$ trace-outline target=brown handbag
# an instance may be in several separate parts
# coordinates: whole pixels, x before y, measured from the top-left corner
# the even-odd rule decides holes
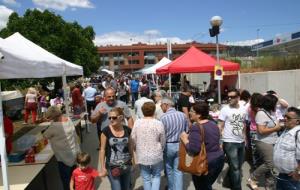
[[[186,150],[186,148],[183,142],[182,141],[180,142],[179,151],[179,164],[178,169],[183,172],[191,173],[191,174],[200,176],[203,175],[207,175],[208,173],[208,163],[207,159],[206,150],[204,139],[204,129],[202,125],[198,124],[197,124],[200,128],[200,134],[202,142],[201,145],[201,151],[196,155],[190,155]]]

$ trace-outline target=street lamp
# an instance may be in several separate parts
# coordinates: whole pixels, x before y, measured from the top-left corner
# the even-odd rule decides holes
[[[258,29],[256,30],[257,34],[257,42],[256,42],[258,45],[259,41],[259,33],[260,29]],[[256,49],[256,56],[258,57],[259,56],[258,47]]]
[[[216,36],[216,51],[217,61],[216,66],[220,67],[219,52],[218,35],[220,32],[220,26],[222,25],[223,21],[221,17],[219,16],[213,16],[210,21],[212,28],[209,29],[210,36],[212,37]],[[218,103],[220,106],[221,102],[221,91],[220,82],[221,78],[216,79],[215,77],[215,80],[217,80],[218,88]],[[221,75],[222,77],[222,72]]]
[[[133,60],[132,55],[133,57],[132,53],[133,55],[133,46],[132,48],[133,44],[133,41],[132,43],[133,39],[131,38],[130,37],[131,45],[131,60],[130,64],[131,76],[133,72],[132,68]]]

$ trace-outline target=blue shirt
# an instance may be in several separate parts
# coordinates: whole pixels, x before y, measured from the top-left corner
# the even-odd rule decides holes
[[[131,92],[135,93],[138,92],[139,88],[139,82],[136,80],[132,80],[130,83]]]
[[[179,142],[179,138],[181,133],[185,131],[187,132],[188,130],[189,123],[184,113],[178,111],[177,112],[175,108],[169,108],[166,113],[163,114],[160,119],[164,126],[166,137],[166,142],[169,143],[174,143]]]

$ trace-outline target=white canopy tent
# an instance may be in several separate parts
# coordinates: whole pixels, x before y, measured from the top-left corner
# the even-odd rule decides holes
[[[83,75],[83,67],[73,64],[58,57],[54,55],[37,45],[27,39],[20,34],[16,33],[5,39],[0,39],[0,79],[28,78],[37,78],[58,77],[62,76],[63,82],[64,87],[66,87],[66,76]],[[2,172],[3,184],[5,190],[9,190],[9,186],[7,174],[7,163],[5,141],[3,122],[2,99],[0,93],[0,147]],[[67,96],[67,93],[64,94]],[[1,85],[0,90],[1,92]]]
[[[171,60],[167,59],[169,58],[163,57],[162,59],[151,67],[150,68],[142,69],[140,72],[143,74],[156,74],[156,69],[164,66],[171,62]]]
[[[61,76],[65,73],[63,67],[65,64],[66,68],[65,72],[67,76],[78,75],[83,75],[83,71],[82,67],[69,62],[58,57],[47,51],[24,37],[19,33],[15,33],[7,38],[0,40],[0,50],[4,57],[1,64],[0,68],[0,79],[23,78],[38,78],[53,77]]]
[[[101,71],[105,72],[113,76],[114,78],[114,72],[107,69],[102,69]]]

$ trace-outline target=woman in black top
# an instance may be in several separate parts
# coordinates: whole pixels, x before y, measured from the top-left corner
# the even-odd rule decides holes
[[[101,172],[107,174],[109,178],[111,185],[111,190],[128,190],[130,185],[130,175],[131,167],[132,151],[129,150],[131,146],[129,140],[131,129],[123,125],[124,115],[122,108],[113,108],[109,113],[109,118],[110,122],[109,126],[105,127],[102,132],[101,136],[100,160],[101,168]]]

